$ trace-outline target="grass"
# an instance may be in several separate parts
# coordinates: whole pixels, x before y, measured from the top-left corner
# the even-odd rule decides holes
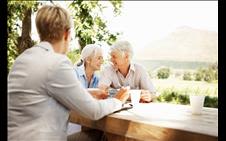
[[[202,95],[218,97],[218,83],[216,82],[212,83],[208,83],[203,81],[189,81],[174,79],[152,79],[153,84],[156,88],[159,93],[163,92],[164,90],[169,89],[174,90],[181,94],[188,94],[196,93]]]

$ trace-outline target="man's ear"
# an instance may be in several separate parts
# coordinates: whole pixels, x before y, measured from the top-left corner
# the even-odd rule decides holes
[[[72,31],[68,30],[64,32],[64,39],[65,41],[69,40],[70,36],[70,32]]]
[[[128,60],[129,60],[129,54],[127,53],[125,53],[125,59]]]

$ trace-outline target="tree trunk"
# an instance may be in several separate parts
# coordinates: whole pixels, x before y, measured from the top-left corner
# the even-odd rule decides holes
[[[18,39],[18,46],[17,46],[19,54],[20,54],[25,50],[28,48],[32,47],[33,46],[33,42],[30,35],[31,33],[31,17],[32,9],[30,8],[29,7],[26,11],[25,9],[24,18],[22,22],[22,34]]]
[[[80,37],[78,37],[78,41],[80,48],[79,49],[81,54],[82,49],[85,47],[85,44]]]

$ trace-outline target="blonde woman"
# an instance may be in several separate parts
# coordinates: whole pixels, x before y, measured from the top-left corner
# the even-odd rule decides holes
[[[113,98],[102,100],[95,100],[80,83],[74,75],[75,75],[72,64],[65,54],[68,50],[69,43],[71,39],[71,18],[68,12],[64,9],[58,6],[50,6],[46,5],[38,10],[36,18],[36,26],[41,42],[27,50],[17,57],[9,73],[8,78],[8,141],[67,141],[67,135],[66,131],[68,123],[69,115],[70,110],[74,110],[79,114],[93,120],[97,120],[122,108],[122,105],[129,97],[127,89],[124,89]],[[76,140],[100,140],[87,132],[81,132],[74,136]]]

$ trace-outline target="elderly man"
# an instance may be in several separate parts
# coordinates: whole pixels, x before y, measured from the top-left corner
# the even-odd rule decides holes
[[[110,50],[111,60],[112,64],[108,66],[106,66],[102,72],[101,72],[99,84],[99,88],[106,90],[110,87],[112,88],[116,88],[117,89],[122,87],[123,86],[130,86],[131,89],[142,89],[140,102],[151,102],[155,97],[156,99],[156,91],[153,85],[148,76],[148,74],[142,66],[138,64],[132,63],[131,61],[133,54],[133,50],[131,44],[127,41],[118,41],[112,46]]]

